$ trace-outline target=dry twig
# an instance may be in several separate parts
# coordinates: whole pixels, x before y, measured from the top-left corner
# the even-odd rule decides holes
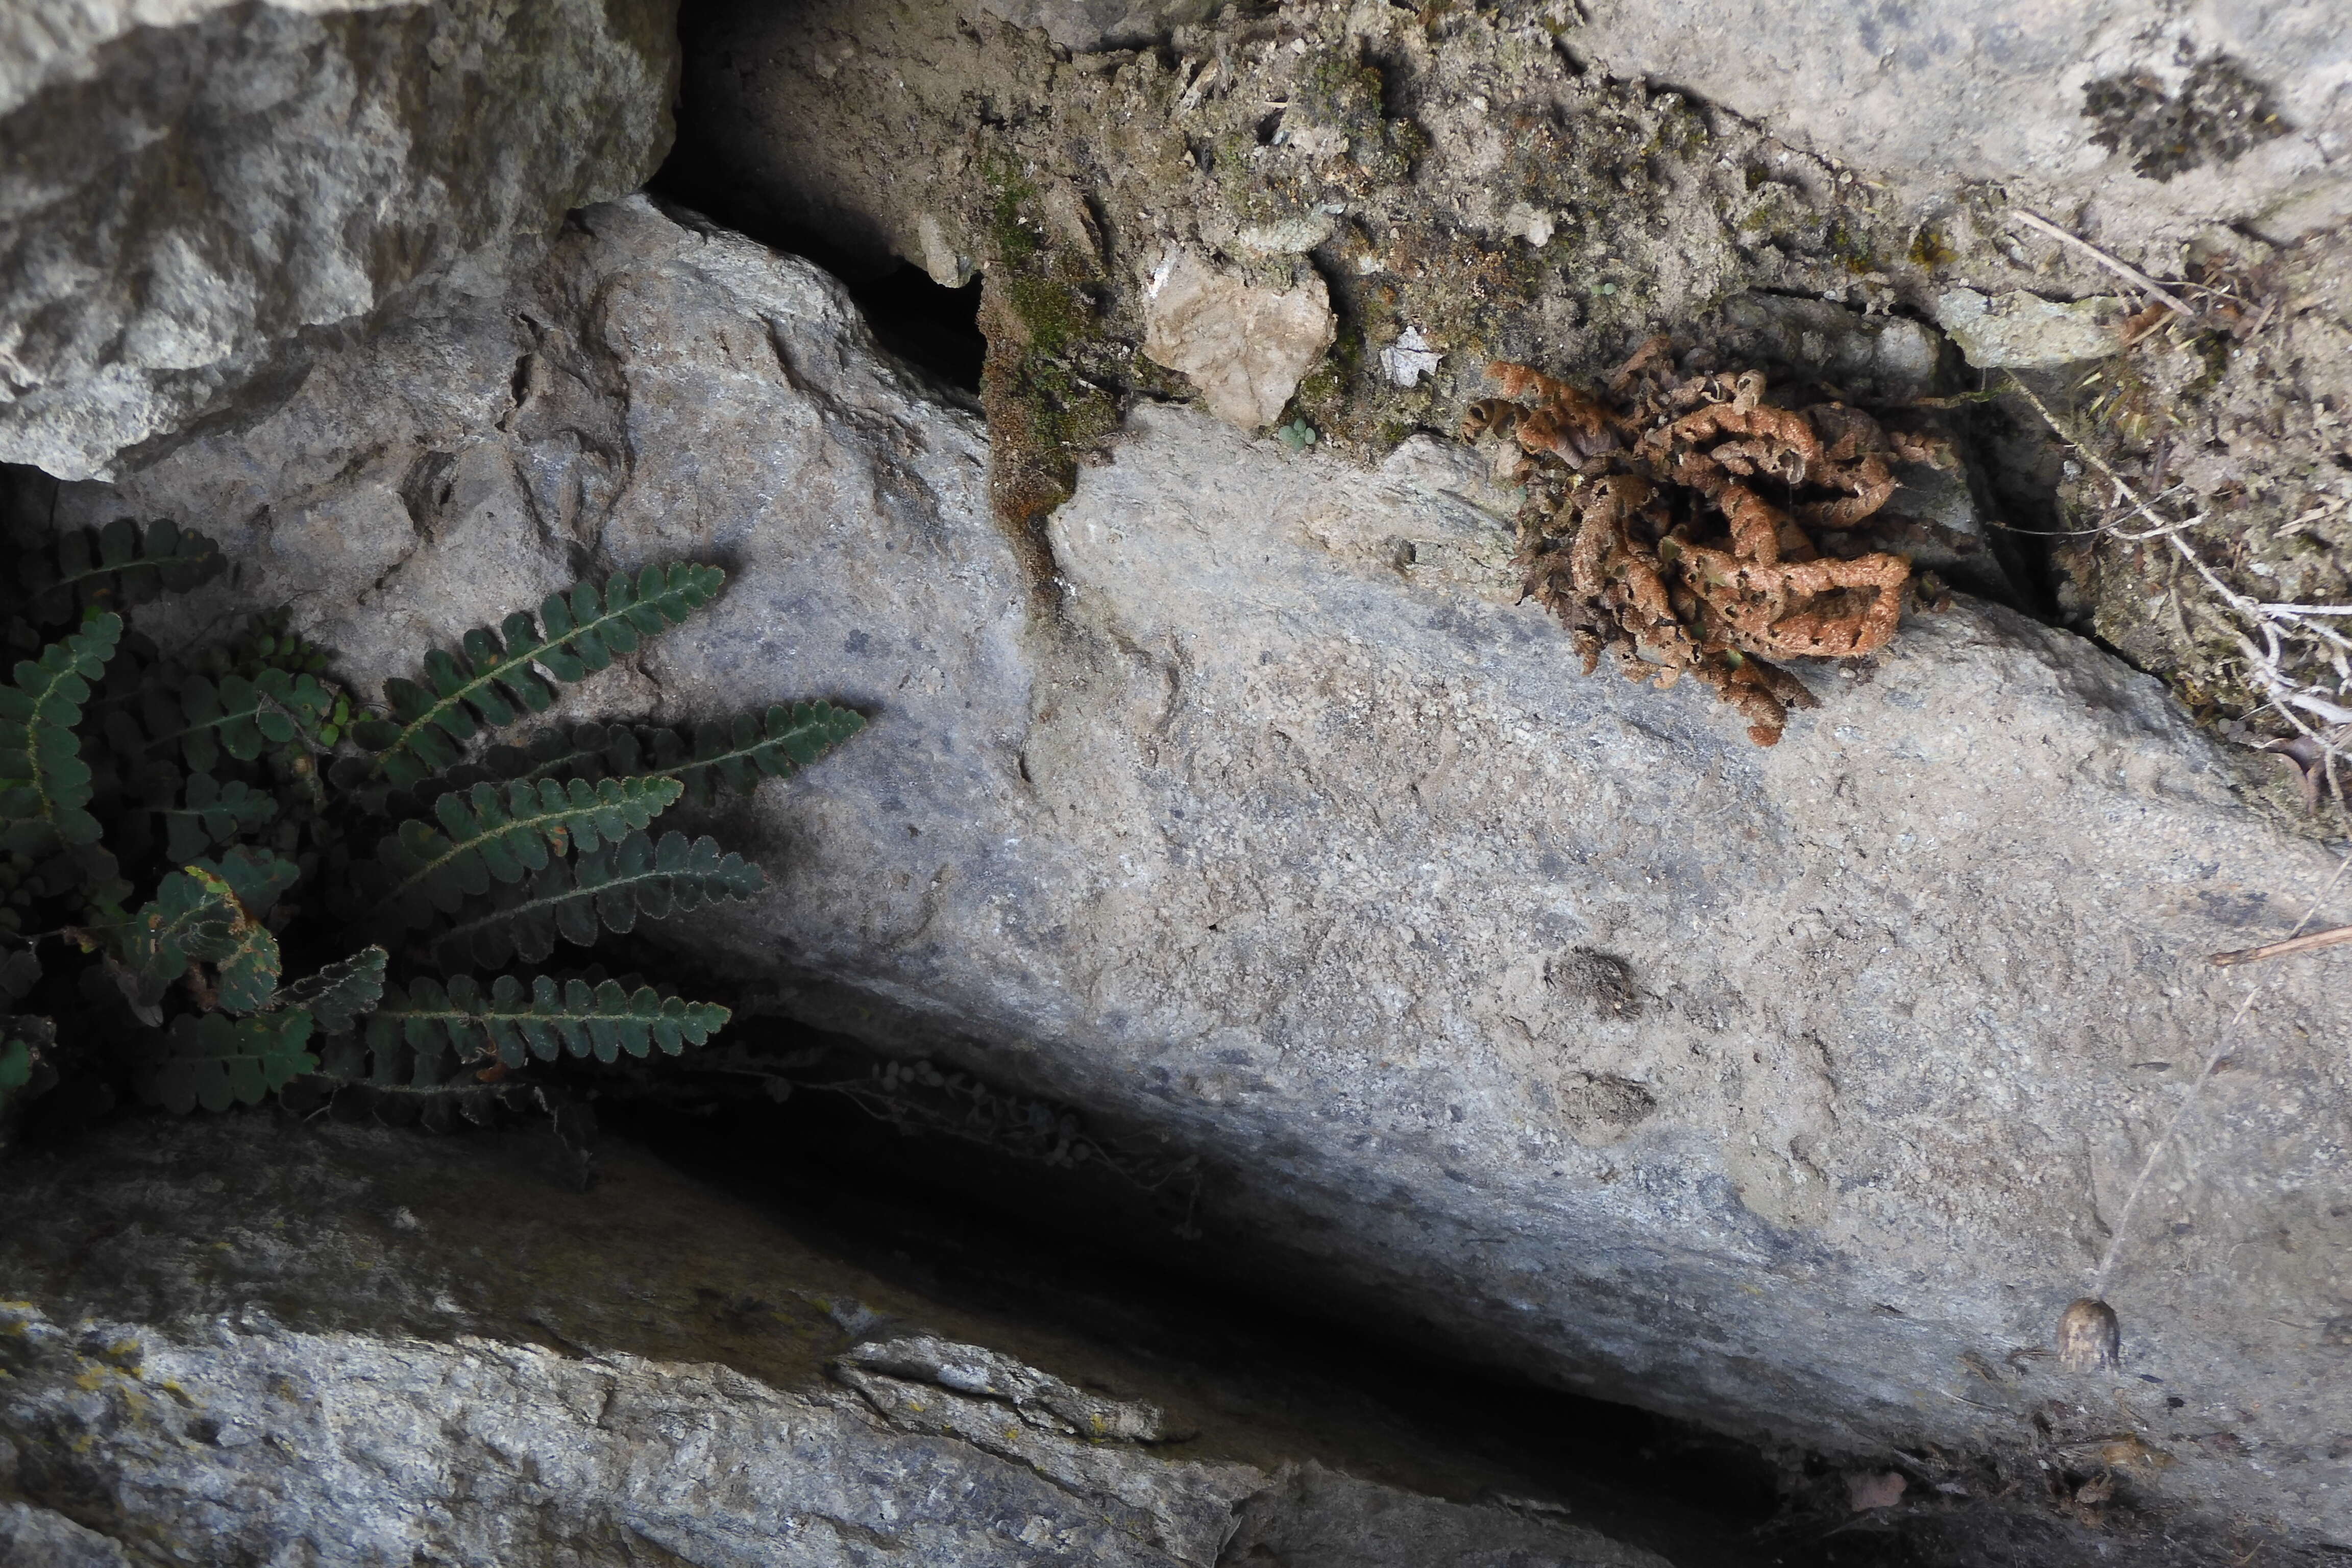
[[[2080,250],[2100,266],[2132,283],[2183,317],[2195,317],[2198,312],[2145,274],[2057,226],[2024,209],[2012,208],[2011,216],[2018,221]]]
[[[2210,955],[2209,962],[2217,966],[2228,966],[2352,942],[2352,924],[2291,938],[2247,949],[2219,952]]]

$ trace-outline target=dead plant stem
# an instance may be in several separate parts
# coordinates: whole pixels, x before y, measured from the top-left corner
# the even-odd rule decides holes
[[[2012,208],[2011,216],[2020,222],[2080,250],[2097,264],[2139,288],[2183,317],[2193,317],[2198,313],[2179,299],[2143,273],[2061,227],[2021,208]]]

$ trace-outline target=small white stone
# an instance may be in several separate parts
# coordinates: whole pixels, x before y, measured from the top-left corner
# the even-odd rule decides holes
[[[1442,355],[1431,348],[1417,328],[1408,326],[1393,344],[1381,351],[1383,370],[1392,385],[1408,388],[1417,385],[1423,376],[1434,374],[1442,360]]]
[[[1327,288],[1310,270],[1299,285],[1285,291],[1257,287],[1237,275],[1216,270],[1188,250],[1172,251],[1155,270],[1148,295],[1144,352],[1154,362],[1186,375],[1199,389],[1212,414],[1255,432],[1278,416],[1305,374],[1336,336]]]

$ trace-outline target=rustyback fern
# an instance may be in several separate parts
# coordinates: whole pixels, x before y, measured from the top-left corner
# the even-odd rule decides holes
[[[795,773],[864,727],[862,715],[822,701],[795,702],[682,729],[588,724],[545,730],[515,747],[487,745],[488,734],[552,706],[560,686],[586,679],[707,604],[726,580],[717,568],[683,563],[583,584],[424,658],[420,679],[387,680],[383,711],[357,717],[323,650],[292,633],[283,613],[252,622],[237,640],[168,654],[105,607],[192,585],[219,570],[218,552],[199,535],[125,522],[66,541],[22,575],[37,614],[83,619],[0,685],[0,941],[26,944],[0,958],[0,1141],[21,1108],[78,1072],[81,1104],[108,1104],[122,1090],[175,1111],[256,1103],[284,1089],[311,1106],[350,1093],[352,1106],[439,1127],[520,1110],[554,1114],[560,1137],[577,1140],[584,1114],[543,1064],[680,1054],[729,1023],[728,1008],[623,982],[510,972],[612,934],[763,889],[760,868],[706,837],[652,830],[665,811]],[[56,973],[41,961],[60,935],[87,958]]]
[[[226,564],[215,543],[203,533],[182,530],[169,521],[154,521],[142,529],[130,518],[118,519],[100,530],[74,529],[59,536],[53,552],[30,552],[19,564],[19,589],[28,596],[30,618],[41,625],[61,625],[90,607],[126,607],[149,602],[166,592],[184,592],[217,574]]]
[[[197,862],[163,877],[154,899],[136,911],[115,935],[113,953],[133,1006],[145,1012],[161,1002],[169,987],[199,963],[212,965],[215,973],[203,992],[210,1006],[238,1014],[256,1014],[270,1005],[282,968],[279,943],[260,917],[299,875],[299,868],[283,858],[239,847],[219,862]]]
[[[520,744],[493,746],[482,764],[491,776],[526,782],[576,776],[591,778],[676,777],[685,785],[684,800],[694,805],[707,805],[722,789],[748,795],[763,778],[786,777],[820,758],[866,726],[864,715],[826,701],[803,701],[682,728],[589,723],[540,730]]]
[[[257,835],[276,817],[279,807],[274,795],[242,780],[220,781],[208,773],[194,773],[185,779],[179,805],[155,808],[165,830],[166,853],[174,862],[190,860],[218,846]]]
[[[139,1087],[143,1099],[183,1114],[200,1106],[217,1112],[236,1104],[256,1105],[299,1076],[316,1070],[320,1059],[308,1049],[315,1024],[309,1011],[292,1011],[236,1019],[220,1013],[184,1014],[173,1019],[164,1037],[161,1058],[142,1077]]]
[[[366,776],[404,789],[460,761],[464,747],[488,727],[498,728],[552,706],[555,681],[576,682],[638,647],[643,639],[676,625],[716,595],[725,577],[718,568],[688,563],[614,575],[601,592],[586,583],[542,601],[537,620],[523,611],[508,616],[498,634],[480,627],[466,634],[459,655],[437,649],[427,655],[423,683],[396,678],[384,684],[390,719],[364,721],[354,727],[354,739],[376,757]]]
[[[335,694],[316,677],[269,667],[251,676],[230,672],[216,681],[199,672],[173,687],[151,688],[142,697],[140,716],[144,740],[121,727],[128,718],[117,721],[112,741],[120,751],[161,753],[176,745],[190,768],[200,773],[216,770],[224,753],[243,763],[258,759],[267,748],[314,740],[335,705]]]
[[[426,924],[436,915],[457,912],[466,898],[488,894],[494,883],[515,884],[573,849],[591,854],[644,826],[683,793],[678,780],[658,775],[621,780],[479,784],[467,791],[445,794],[434,805],[438,828],[416,818],[404,822],[378,845],[376,868],[384,916],[407,929]]]
[[[79,631],[45,647],[37,658],[17,662],[12,682],[0,688],[0,850],[27,855],[58,846],[74,847],[95,844],[102,835],[100,823],[89,812],[92,773],[74,731],[95,681],[115,652],[124,623],[111,613],[94,617]]]
[[[551,1061],[562,1053],[612,1062],[622,1053],[643,1058],[655,1048],[671,1056],[706,1042],[731,1016],[725,1006],[664,996],[648,985],[631,990],[611,979],[593,985],[576,978],[561,983],[541,974],[528,985],[513,975],[501,975],[487,987],[462,973],[443,984],[422,977],[404,989],[394,986],[369,1018],[365,1033],[370,1049],[381,1055],[398,1042],[416,1050],[451,1049],[458,1059],[493,1059],[509,1068],[520,1068],[531,1058]]]
[[[639,919],[658,920],[718,902],[751,898],[766,885],[759,868],[707,836],[693,839],[673,830],[656,841],[644,832],[632,832],[618,844],[570,861],[554,861],[525,885],[494,895],[480,911],[444,931],[434,947],[436,959],[446,969],[495,968],[518,956],[532,963],[548,958],[559,940],[584,947],[595,943],[602,930],[625,934],[634,930]]]
[[[371,946],[345,960],[326,966],[285,986],[277,1000],[278,1006],[310,1011],[323,1034],[335,1035],[350,1030],[357,1019],[376,1005],[383,991],[388,953],[381,947]]]

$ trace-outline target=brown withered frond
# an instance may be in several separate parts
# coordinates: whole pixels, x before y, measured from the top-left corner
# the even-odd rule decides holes
[[[1507,395],[1471,405],[1462,437],[1508,441],[1530,486],[1516,564],[1526,574],[1526,594],[1568,626],[1588,675],[1612,651],[1629,677],[1665,687],[1689,673],[1739,711],[1758,745],[1779,741],[1790,709],[1818,705],[1805,685],[1769,660],[1793,657],[1856,658],[1876,651],[1895,634],[1911,570],[1896,554],[1825,555],[1811,531],[1849,531],[1879,510],[1897,489],[1890,462],[1953,463],[1949,446],[1932,435],[1887,430],[1870,413],[1833,402],[1792,410],[1771,404],[1761,372],[1685,374],[1676,368],[1671,339],[1652,338],[1610,377],[1602,397],[1521,364],[1496,361],[1487,374]]]

